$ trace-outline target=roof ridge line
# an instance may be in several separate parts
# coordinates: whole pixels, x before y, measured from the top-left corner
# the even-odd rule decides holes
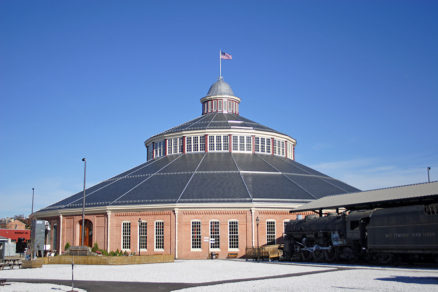
[[[286,175],[284,174],[277,168],[268,162],[260,156],[260,160],[261,159],[276,170],[281,173],[281,175],[285,177],[285,178],[293,183],[303,190],[303,191],[307,193],[312,197],[315,199],[318,199],[313,194],[308,191],[303,187],[299,184],[297,183]]]
[[[122,179],[129,175],[146,167],[146,166],[153,165],[153,164],[162,159],[159,159],[155,160],[151,163],[148,165],[148,162],[145,163],[144,166],[141,167],[129,173],[125,176],[122,176],[117,179],[112,178],[105,180],[99,183],[103,183],[108,181],[109,183],[97,189],[90,193],[86,194],[86,198],[91,195],[100,190]],[[64,208],[82,199],[82,197],[69,203],[65,205],[64,204]],[[111,181],[112,180],[114,181]]]
[[[249,196],[251,199],[252,202],[254,199],[242,175],[242,173],[234,158],[233,153],[231,153],[231,156],[235,165],[239,172],[239,176],[240,176],[245,187],[247,191]]]
[[[202,158],[198,164],[196,168],[193,172],[191,176],[186,184],[184,188],[180,194],[176,202],[177,203],[178,203],[185,191],[190,183],[192,179],[196,173],[196,172],[203,161],[207,154],[207,152],[205,152]]]
[[[206,125],[206,129],[208,129],[211,123],[217,115],[219,113],[215,113],[211,120],[209,122],[207,126]],[[207,116],[206,114],[205,116]]]
[[[176,158],[168,163],[164,166],[139,183],[133,187],[117,198],[110,203],[109,202],[108,206],[113,204],[116,201],[120,199],[130,192],[131,191],[139,186],[151,178],[157,173],[180,158],[181,156],[182,158],[182,154]]]

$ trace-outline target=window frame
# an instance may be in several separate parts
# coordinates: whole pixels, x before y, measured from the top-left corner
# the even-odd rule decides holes
[[[143,220],[138,225],[138,250],[141,251],[147,251],[147,228],[147,221]],[[141,237],[145,237],[145,248],[142,248],[141,245]],[[145,234],[142,235],[141,232],[141,228],[144,223],[145,229]]]
[[[165,238],[164,231],[164,220],[158,220],[154,221],[154,251],[164,251],[164,236]],[[161,223],[162,225],[162,234],[158,234],[160,236],[160,240],[162,236],[162,248],[158,247],[157,246],[158,241],[159,237],[157,236],[157,227],[158,223]]]
[[[231,219],[229,220],[228,221],[228,250],[231,251],[239,251],[239,221],[236,219]],[[231,225],[232,223],[236,223],[237,225],[237,232],[232,234],[231,233],[232,229]],[[237,247],[234,246],[235,242],[236,244],[235,238],[237,238]]]
[[[192,221],[191,219],[190,239],[191,237],[191,251],[202,251],[202,227],[201,220],[197,219],[193,219]],[[195,223],[199,224],[199,233],[200,234],[194,235],[194,225]],[[194,247],[194,242],[197,246]],[[197,236],[197,238],[194,237]],[[195,241],[196,239],[196,243]]]
[[[129,221],[122,221],[121,228],[121,250],[124,251],[130,251],[131,249],[131,222]],[[125,224],[129,225],[129,235],[125,235]],[[129,247],[125,248],[125,238],[128,239],[128,243]]]
[[[210,251],[220,251],[220,221],[216,219],[213,219],[209,221],[209,236],[210,240],[213,236],[215,238],[215,243],[209,242]],[[212,234],[212,223],[217,223],[217,234]],[[217,243],[218,247],[215,246]],[[218,240],[216,240],[217,237]]]
[[[276,244],[276,220],[272,219],[268,219],[267,221],[266,219],[266,244]],[[272,235],[272,228],[270,231],[270,226],[273,222],[273,231],[274,233]],[[272,238],[273,236],[273,240]]]

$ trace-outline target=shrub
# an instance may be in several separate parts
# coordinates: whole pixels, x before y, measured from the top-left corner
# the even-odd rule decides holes
[[[95,243],[92,249],[92,252],[95,252],[99,250],[98,244],[96,243]]]
[[[65,251],[69,249],[70,248],[70,244],[68,241],[65,245],[64,249]]]

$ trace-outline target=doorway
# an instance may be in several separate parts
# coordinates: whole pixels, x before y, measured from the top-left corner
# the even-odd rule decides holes
[[[85,219],[84,224],[85,233],[84,240],[84,246],[92,247],[93,237],[92,239],[93,233],[93,226],[91,221],[87,219]],[[80,227],[79,242],[79,246],[82,242],[82,221],[83,220],[79,221]]]

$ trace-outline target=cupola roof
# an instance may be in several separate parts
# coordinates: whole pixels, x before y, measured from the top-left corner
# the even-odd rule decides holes
[[[220,77],[209,89],[209,90],[206,96],[224,96],[222,95],[229,96],[235,96],[233,91],[228,83],[224,81],[222,77]]]

